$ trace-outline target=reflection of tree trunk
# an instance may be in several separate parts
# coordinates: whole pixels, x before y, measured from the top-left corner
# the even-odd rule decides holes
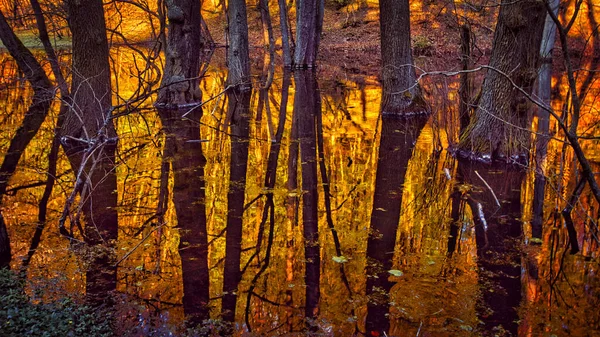
[[[241,277],[240,266],[243,220],[247,165],[248,159],[249,125],[250,113],[249,108],[251,91],[240,92],[233,90],[228,91],[229,112],[231,124],[230,128],[231,144],[230,177],[228,199],[226,246],[222,307],[223,320],[231,322],[235,321],[235,315],[238,289],[238,285]]]
[[[200,66],[202,61],[200,53],[204,48],[201,26],[200,2],[193,0],[175,0],[167,2],[169,25],[166,59],[164,73],[156,105],[167,137],[171,137],[172,148],[164,152],[171,152],[173,157],[171,162],[173,175],[173,197],[180,236],[179,251],[182,265],[183,287],[183,303],[184,313],[189,316],[191,324],[196,324],[209,317],[208,302],[209,298],[208,248],[206,222],[204,176],[204,168],[206,161],[203,155],[200,140],[199,122],[202,115],[202,109],[197,105],[201,98],[199,83]]]
[[[34,93],[31,104],[20,126],[11,140],[9,147],[0,167],[0,207],[9,181],[16,169],[20,158],[23,152],[40,127],[48,112],[53,97],[51,84],[44,71],[33,55],[21,42],[16,36],[8,24],[2,12],[0,12],[0,38],[7,49],[16,62],[18,67],[23,73],[32,86]],[[4,219],[0,213],[0,268],[8,268],[11,260],[11,247]]]
[[[456,251],[457,247],[459,235],[462,226],[461,219],[462,215],[464,211],[464,204],[462,194],[458,188],[455,188],[451,196],[451,217],[452,221],[450,225],[450,230],[448,240],[447,248],[447,252],[448,256],[452,256],[455,251]],[[458,179],[460,182],[461,180],[459,177]]]
[[[294,247],[295,243],[294,236],[294,232],[298,225],[299,196],[297,192],[298,184],[298,156],[299,148],[297,128],[298,124],[297,115],[293,113],[292,118],[292,122],[290,134],[289,154],[287,172],[288,182],[287,180],[288,195],[286,203],[287,207],[287,218],[288,220],[286,250],[287,248],[286,269],[286,280],[288,284],[293,284],[294,278]],[[289,287],[286,290],[286,305],[288,306],[287,317],[288,330],[291,331],[293,327],[293,310],[291,309],[293,304],[293,289]],[[286,71],[287,77],[284,77],[284,85],[282,85],[285,90],[287,102],[287,95],[290,82],[290,74]],[[282,99],[281,110],[287,109],[283,105],[283,94]]]
[[[300,143],[300,153],[302,176],[302,200],[303,204],[302,213],[306,266],[305,277],[306,293],[305,314],[307,319],[313,319],[317,317],[319,310],[318,306],[320,297],[320,249],[318,227],[317,160],[316,153],[317,147],[315,130],[316,114],[320,113],[320,100],[314,71],[297,71],[294,75],[296,91],[294,101],[294,113],[297,117],[298,125],[298,136]]]
[[[235,313],[237,298],[237,289],[241,276],[240,267],[243,217],[246,176],[248,156],[249,118],[249,108],[251,92],[249,80],[250,72],[246,4],[244,0],[228,0],[228,20],[229,24],[228,35],[230,43],[227,58],[229,71],[227,81],[232,88],[228,89],[227,94],[229,104],[228,111],[228,120],[230,120],[231,148],[230,173],[230,181],[228,197],[227,231],[226,238],[226,253],[225,258],[222,309],[223,320],[230,322],[235,321]]]
[[[174,175],[173,182],[173,200],[177,217],[177,225],[180,235],[179,251],[182,265],[183,285],[183,305],[185,314],[189,316],[192,323],[199,323],[203,320],[208,318],[209,310],[208,305],[209,295],[208,251],[205,204],[204,173],[205,160],[200,143],[200,130],[196,120],[181,119],[179,116],[181,112],[177,110],[160,111],[161,119],[166,130],[167,136],[172,138],[172,170]]]
[[[54,135],[48,157],[48,167],[47,178],[43,194],[38,204],[38,224],[34,233],[27,256],[23,259],[22,266],[22,271],[27,268],[41,241],[41,238],[46,224],[47,206],[52,193],[56,177],[58,154],[60,147],[60,131],[64,123],[65,117],[71,104],[71,98],[67,83],[62,73],[58,59],[50,40],[47,29],[45,20],[41,6],[37,0],[30,0],[31,5],[34,12],[39,33],[39,37],[43,45],[51,66],[52,72],[54,76],[61,93],[61,102],[59,114],[54,130]]]
[[[250,330],[249,314],[251,309],[250,300],[258,280],[267,269],[269,267],[274,236],[275,214],[275,208],[273,190],[275,186],[277,174],[277,167],[283,134],[285,127],[289,87],[290,85],[290,73],[284,70],[284,76],[282,86],[281,99],[278,126],[277,130],[270,147],[264,183],[266,201],[261,222],[259,226],[259,232],[255,254],[250,259],[248,263],[250,263],[254,257],[259,254],[265,225],[268,220],[270,224],[269,233],[265,255],[263,262],[259,270],[253,278],[249,288],[246,303],[245,321],[248,328]],[[264,91],[269,89],[260,89]]]
[[[521,254],[520,247],[522,238],[521,205],[520,201],[521,187],[526,172],[518,167],[504,165],[500,167],[460,160],[459,165],[459,170],[467,183],[473,188],[468,200],[474,219],[476,234],[480,289],[482,295],[478,308],[478,315],[484,326],[484,331],[491,333],[499,329],[503,329],[517,336],[518,322],[518,315],[517,310],[521,300]]]
[[[391,275],[387,272],[392,269],[392,262],[396,240],[396,234],[399,223],[402,200],[402,194],[406,171],[416,141],[427,120],[424,116],[406,119],[383,116],[381,138],[379,149],[372,216],[367,246],[367,273],[366,294],[368,298],[366,326],[367,335],[382,335],[389,331],[389,293],[393,285],[387,278]]]
[[[67,0],[73,48],[72,65],[73,71],[72,90],[72,107],[67,114],[62,132],[64,149],[75,172],[84,169],[78,178],[86,181],[81,192],[86,223],[85,232],[86,240],[93,252],[86,275],[86,289],[89,300],[93,303],[98,303],[106,300],[107,293],[116,289],[116,268],[113,264],[114,253],[113,246],[117,238],[118,221],[117,210],[117,183],[115,170],[116,133],[112,121],[106,119],[110,116],[111,98],[111,76],[108,58],[109,52],[102,1],[98,0]]]

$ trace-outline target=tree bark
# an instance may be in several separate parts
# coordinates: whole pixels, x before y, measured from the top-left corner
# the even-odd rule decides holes
[[[521,1],[503,0],[500,9],[489,66],[482,88],[478,106],[468,127],[459,144],[460,154],[464,156],[507,160],[514,159],[526,160],[530,145],[529,123],[531,119],[531,104],[518,88],[522,88],[529,95],[532,91],[534,82],[537,76],[540,45],[544,26],[545,10],[543,2],[535,0],[525,0]],[[505,73],[510,79],[506,78]]]
[[[280,27],[282,39],[283,61],[286,68],[292,66],[292,53],[290,45],[290,36],[288,22],[288,11],[287,6],[285,0],[277,0],[279,7],[279,13]]]
[[[382,101],[382,112],[393,114],[412,114],[427,113],[427,108],[421,94],[416,78],[411,49],[410,16],[409,0],[379,0],[380,14],[380,31],[381,45],[383,94]]]
[[[296,0],[296,15],[297,19],[296,30],[296,43],[294,55],[294,68],[315,68],[320,41],[320,37],[322,30],[324,10],[324,0]]]
[[[247,14],[245,0],[228,0],[228,15],[229,27],[228,31],[229,43],[229,48],[227,56],[228,66],[228,77],[227,81],[228,85],[239,87],[240,90],[249,90],[250,86],[250,65],[249,56],[248,35]]]
[[[156,106],[167,137],[171,138],[172,149],[173,197],[180,237],[179,250],[182,266],[183,288],[183,304],[184,312],[188,317],[190,325],[196,325],[209,318],[209,307],[208,243],[206,223],[204,169],[206,161],[202,152],[199,123],[202,116],[201,99],[202,94],[199,87],[201,63],[201,55],[205,46],[201,30],[202,19],[200,0],[173,0],[167,2],[168,36],[166,50],[166,63]]]
[[[392,263],[396,241],[397,228],[399,224],[402,201],[403,189],[407,167],[416,141],[427,120],[427,116],[416,116],[405,120],[392,116],[383,115],[383,119],[377,166],[373,207],[367,244],[366,293],[368,297],[366,326],[367,336],[381,336],[388,333],[390,327],[389,314],[389,299],[390,291],[394,283],[389,280],[390,275],[388,271],[392,269]]]
[[[478,276],[480,285],[481,297],[477,305],[477,313],[483,324],[483,332],[485,336],[494,335],[493,331],[508,331],[513,336],[517,335],[518,325],[518,309],[522,297],[521,290],[521,253],[522,235],[521,186],[527,172],[520,167],[509,164],[492,165],[464,160],[459,160],[459,173],[467,185],[472,187],[467,200],[474,218],[476,237]]]
[[[34,92],[31,104],[22,122],[11,141],[0,167],[0,207],[10,179],[16,170],[18,163],[23,152],[32,139],[36,134],[48,113],[53,97],[52,85],[42,67],[29,50],[22,44],[6,21],[4,14],[0,11],[0,39],[16,62],[18,67],[31,85]],[[4,219],[0,212],[0,268],[10,268],[11,250],[8,233]]]

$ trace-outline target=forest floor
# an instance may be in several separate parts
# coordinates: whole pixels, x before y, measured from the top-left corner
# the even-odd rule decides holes
[[[355,81],[366,81],[375,83],[379,81],[380,61],[379,12],[377,2],[368,2],[362,5],[354,4],[343,7],[337,7],[329,0],[326,4],[321,42],[319,52],[318,70],[321,77],[332,79],[349,79]],[[459,19],[452,14],[452,10],[441,5],[421,5],[416,8],[411,8],[411,30],[413,53],[416,65],[421,69],[416,72],[441,70],[448,71],[457,70],[459,65],[460,33]],[[250,6],[248,10],[248,18],[251,52],[254,69],[261,69],[266,51],[264,45],[260,13],[256,7]],[[478,59],[490,55],[493,26],[490,27],[471,19],[473,36],[477,36],[477,41],[474,41],[473,56]],[[226,21],[223,14],[206,18],[213,38],[218,45],[225,46],[225,31]],[[271,13],[278,56],[275,63],[281,65],[281,43],[278,13]],[[479,21],[488,23],[484,19]],[[292,26],[296,23],[291,20]]]

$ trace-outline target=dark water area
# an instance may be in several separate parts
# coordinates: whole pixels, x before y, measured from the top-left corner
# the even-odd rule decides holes
[[[590,228],[586,192],[574,217],[582,252],[570,256],[567,233],[555,207],[566,195],[556,189],[546,190],[542,240],[531,238],[534,169],[520,165],[494,165],[458,160],[448,150],[458,137],[456,82],[451,79],[425,83],[432,114],[400,118],[380,115],[381,89],[375,77],[353,76],[327,78],[328,70],[285,72],[277,69],[272,86],[260,89],[259,78],[250,95],[243,97],[225,93],[226,69],[214,65],[201,82],[204,105],[183,119],[153,108],[151,101],[114,119],[119,139],[116,162],[119,233],[115,246],[117,334],[139,336],[181,333],[183,319],[210,315],[212,325],[235,310],[235,336],[317,335],[330,336],[600,336],[597,245]],[[65,296],[82,297],[86,288],[86,252],[59,234],[58,221],[76,180],[62,151],[58,162],[57,183],[49,202],[48,222],[27,271],[29,292],[35,301],[48,301]],[[28,251],[37,223],[38,204],[46,177],[48,152],[59,107],[58,101],[24,155],[4,197],[2,213],[7,224],[13,252],[12,268],[18,270]],[[4,155],[29,103],[31,91],[5,55],[2,61],[0,150]],[[130,77],[134,57],[123,52],[113,52],[120,63],[112,82],[119,97],[131,96],[140,82]],[[567,172],[550,176],[551,185],[573,186],[572,163],[550,153],[547,172]],[[77,224],[66,222],[69,230],[81,240]],[[76,215],[80,210],[79,197],[70,212]],[[556,153],[561,145],[553,144],[549,150]]]

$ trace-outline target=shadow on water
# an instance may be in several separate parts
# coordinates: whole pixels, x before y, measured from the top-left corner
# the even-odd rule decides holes
[[[495,164],[482,164],[474,162],[458,160],[458,179],[467,187],[461,196],[470,208],[474,223],[477,252],[477,264],[481,296],[477,306],[477,315],[483,323],[482,334],[492,336],[517,336],[519,322],[518,308],[521,301],[521,250],[523,237],[522,220],[521,188],[527,171],[519,165]]]
[[[202,82],[205,105],[185,118],[176,109],[149,110],[117,120],[119,139],[117,178],[119,229],[117,248],[119,260],[117,289],[143,309],[122,309],[124,319],[144,325],[145,334],[182,322],[184,312],[193,324],[209,318],[235,321],[236,332],[257,335],[305,335],[348,336],[362,332],[369,336],[512,336],[519,335],[526,320],[530,334],[550,332],[560,337],[566,326],[598,327],[597,263],[592,259],[562,257],[567,236],[560,221],[545,227],[543,239],[533,256],[525,258],[524,210],[531,201],[526,173],[518,167],[457,161],[435,145],[440,129],[438,116],[401,118],[379,117],[381,90],[373,79],[318,81],[313,71],[275,74],[272,87],[259,89],[262,108],[257,108],[256,94],[223,93],[225,73],[214,69]],[[35,229],[38,186],[25,187],[45,179],[30,172],[46,172],[39,158],[46,153],[45,143],[54,135],[47,125],[24,154],[9,184],[2,208],[15,257],[26,255],[29,241]],[[68,244],[50,229],[41,238],[38,251],[31,260],[30,275],[39,284],[59,275],[66,275],[58,282],[72,293],[83,293],[83,279],[77,258],[70,256]],[[18,112],[28,107],[20,100],[30,94],[21,87],[0,92],[9,116],[3,118],[3,130],[14,133],[21,121]],[[47,229],[57,222],[56,209],[65,204],[65,193],[53,192]],[[58,164],[57,177],[72,174],[64,157]],[[577,218],[581,236],[591,235]],[[591,257],[595,247],[588,244],[581,247]],[[524,313],[518,309],[526,301],[532,310]],[[522,279],[525,268],[529,273],[529,286]],[[535,289],[524,295],[525,285]],[[5,136],[3,150],[9,146]]]
[[[373,206],[370,229],[367,245],[366,292],[368,299],[366,323],[367,334],[378,336],[388,332],[390,327],[389,312],[390,293],[394,283],[389,281],[394,255],[394,251],[401,210],[404,183],[408,165],[411,158],[416,141],[427,120],[426,116],[417,116],[409,118],[390,116],[382,117],[381,138],[377,160],[377,166]]]

